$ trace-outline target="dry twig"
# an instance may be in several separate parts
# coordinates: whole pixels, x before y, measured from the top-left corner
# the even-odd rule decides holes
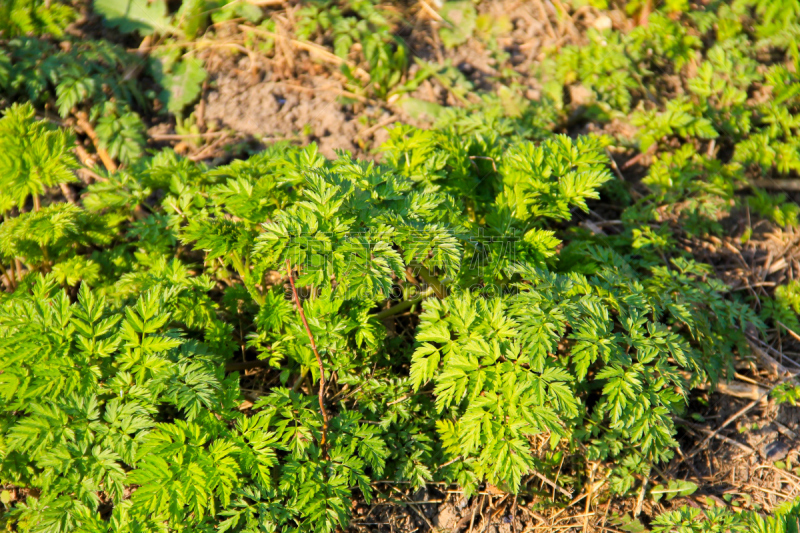
[[[331,63],[337,66],[346,65],[352,69],[354,73],[364,81],[368,81],[370,78],[369,74],[361,68],[348,61],[337,56],[321,46],[313,43],[289,38],[279,34],[258,28],[244,25],[238,25],[239,29],[273,39],[280,40],[287,43],[296,48],[304,50],[327,62]]]
[[[779,386],[791,379],[796,377],[797,373],[792,373],[781,380],[768,390],[763,393],[758,399],[752,401],[744,407],[732,415],[718,428],[701,442],[698,446],[692,453],[688,455],[687,459],[691,459],[706,447],[710,441],[718,435],[720,431],[742,416],[754,407],[765,397]]]
[[[545,483],[562,494],[568,497],[572,497],[572,492],[558,485],[543,475],[539,473],[534,471],[533,474]]]
[[[690,422],[684,419],[677,417],[673,417],[674,420],[679,423],[684,425],[693,430],[705,433],[707,435],[711,435],[717,439],[735,446],[739,448],[743,451],[749,454],[753,454],[757,452],[751,447],[722,435],[716,434],[710,430],[699,425]]]

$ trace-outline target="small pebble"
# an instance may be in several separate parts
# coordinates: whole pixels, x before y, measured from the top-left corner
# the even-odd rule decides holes
[[[602,31],[607,29],[611,29],[613,25],[611,18],[605,15],[602,15],[595,20],[593,25],[597,30]]]
[[[765,446],[764,451],[765,455],[767,459],[773,462],[778,461],[784,459],[787,455],[789,451],[789,446],[781,441],[773,441]]]

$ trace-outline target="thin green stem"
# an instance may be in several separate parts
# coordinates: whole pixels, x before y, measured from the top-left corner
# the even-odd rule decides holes
[[[43,268],[45,272],[50,272],[50,262],[49,253],[47,252],[47,248],[46,246],[42,246],[41,248],[44,261]]]
[[[308,370],[306,367],[301,373],[293,385],[292,390],[292,392],[296,392],[300,387],[308,372]]]
[[[435,291],[431,286],[414,299],[404,301],[394,306],[372,315],[379,320],[382,320],[400,313],[429,297],[435,293]]]
[[[417,269],[421,278],[435,291],[436,295],[439,299],[444,299],[446,296],[447,290],[443,283],[427,268],[420,264],[415,264],[411,267]]]

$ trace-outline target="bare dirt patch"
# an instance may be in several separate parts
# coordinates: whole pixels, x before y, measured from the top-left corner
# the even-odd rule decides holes
[[[311,76],[302,80],[278,81],[273,79],[272,73],[266,72],[254,80],[250,73],[240,73],[232,69],[222,69],[213,73],[209,91],[206,96],[205,119],[208,124],[216,123],[219,128],[225,128],[266,143],[277,140],[286,139],[303,143],[316,142],[322,154],[328,157],[335,157],[335,149],[348,150],[361,156],[370,155],[385,138],[380,135],[364,135],[370,128],[369,119],[377,120],[388,117],[389,113],[380,107],[369,105],[360,105],[364,109],[354,110],[354,104],[342,102],[344,91],[340,85],[326,76]]]

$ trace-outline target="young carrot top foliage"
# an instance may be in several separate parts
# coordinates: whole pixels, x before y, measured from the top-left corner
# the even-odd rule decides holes
[[[652,468],[671,459],[678,445],[676,420],[686,413],[693,390],[731,378],[737,358],[750,353],[745,330],[764,330],[764,320],[799,330],[800,290],[796,282],[779,286],[759,314],[676,242],[722,232],[721,218],[742,206],[782,227],[797,226],[798,208],[784,195],[766,193],[757,180],[780,179],[798,172],[797,2],[781,2],[783,16],[768,2],[713,3],[698,11],[672,1],[631,31],[590,29],[585,39],[552,52],[539,67],[544,95],[538,103],[515,100],[509,87],[461,109],[443,109],[430,129],[396,124],[380,149],[379,162],[361,160],[344,151],[326,159],[316,147],[277,143],[243,158],[199,163],[168,149],[145,152],[144,114],[158,97],[179,122],[207,77],[202,59],[183,52],[210,24],[244,18],[265,33],[270,54],[278,39],[277,21],[247,7],[187,1],[174,13],[160,0],[125,19],[114,1],[94,1],[94,10],[121,33],[174,36],[150,62],[105,41],[49,40],[31,37],[73,19],[72,9],[15,0],[11,22],[0,21],[0,88],[4,89],[0,122],[0,433],[0,482],[6,527],[28,532],[295,531],[331,532],[347,527],[355,498],[370,502],[386,480],[419,488],[431,481],[458,485],[469,497],[489,484],[509,492],[538,491],[562,505],[593,487],[597,467],[605,469],[605,497],[691,492],[684,481],[669,489],[643,485]],[[293,32],[306,46],[331,47],[356,97],[395,98],[403,92],[408,49],[395,33],[392,11],[372,1],[304,2]],[[748,513],[673,511],[653,520],[654,531],[790,530],[788,507],[772,520]],[[76,175],[75,131],[47,119],[55,114],[91,139],[106,168]],[[477,20],[442,31],[448,47],[462,46],[473,29],[492,34],[471,5],[447,6]],[[613,157],[620,145],[640,152],[641,182],[631,187]],[[456,68],[421,64],[419,79],[467,80]],[[238,371],[258,366],[267,376],[260,391],[242,390]],[[629,137],[585,128],[565,130],[584,120],[601,127],[622,120],[636,131]],[[795,401],[798,392],[788,385],[778,390],[782,401]],[[154,82],[145,89],[131,72],[147,72]],[[601,220],[599,209],[617,210],[619,220]],[[528,482],[533,476],[549,482],[541,491]]]
[[[40,491],[11,514],[21,527],[93,530],[140,528],[204,529],[219,521],[227,531],[273,526],[328,532],[346,523],[354,489],[369,499],[371,479],[456,482],[472,493],[484,481],[518,492],[525,475],[547,470],[554,450],[585,448],[589,460],[635,461],[643,465],[669,458],[675,445],[672,414],[681,413],[692,384],[728,376],[745,322],[759,322],[746,306],[724,299],[724,287],[705,280],[705,267],[677,256],[669,267],[633,259],[629,247],[577,239],[559,256],[554,224],[566,222],[612,178],[600,138],[555,136],[538,145],[525,141],[487,145],[482,131],[463,133],[456,127],[428,132],[399,127],[386,146],[386,164],[362,163],[345,154],[330,162],[308,148],[276,147],[241,161],[212,169],[165,152],[89,186],[80,206],[56,202],[8,216],[1,227],[6,265],[24,264],[30,271],[2,302],[2,469],[5,481]],[[49,131],[23,107],[14,107],[0,122],[6,128],[26,120],[29,136],[45,150],[27,165],[56,170],[23,174],[28,194],[12,200],[19,207],[45,187],[72,180],[63,131]],[[277,384],[244,414],[237,410],[236,374],[225,375],[224,366],[245,349],[275,368]],[[325,399],[331,420],[323,420],[312,391],[320,376],[310,340],[280,282],[288,263],[306,297],[302,305],[331,386]],[[386,328],[406,302],[424,308],[410,344]],[[544,438],[551,452],[533,445]]]

